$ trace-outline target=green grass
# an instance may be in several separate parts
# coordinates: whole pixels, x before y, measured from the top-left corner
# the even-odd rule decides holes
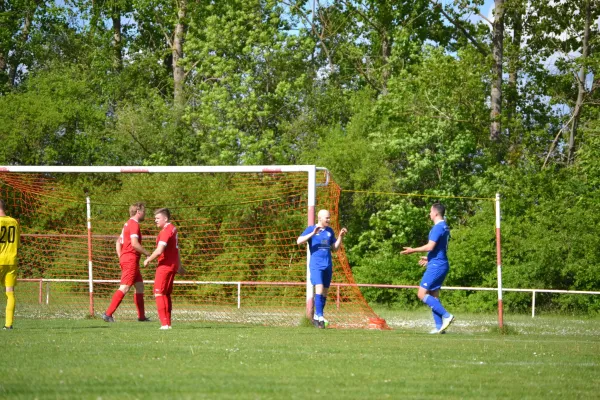
[[[559,317],[511,317],[506,321],[509,334],[501,336],[494,328],[495,316],[459,316],[447,335],[428,335],[427,312],[381,312],[397,329],[388,331],[344,330],[319,330],[305,326],[288,328],[208,323],[175,322],[172,331],[159,331],[157,323],[122,322],[107,324],[100,320],[50,320],[18,319],[13,331],[0,331],[0,399],[131,399],[165,398],[214,399],[329,398],[348,399],[383,398],[508,399],[597,398],[600,388],[600,320]]]

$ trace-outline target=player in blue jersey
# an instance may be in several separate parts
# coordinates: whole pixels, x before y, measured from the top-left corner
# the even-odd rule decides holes
[[[337,251],[341,245],[344,236],[347,232],[347,228],[342,228],[337,239],[333,230],[330,226],[330,213],[326,210],[320,210],[318,213],[318,223],[305,229],[303,233],[298,237],[297,241],[298,245],[308,243],[310,254],[310,262],[309,264],[311,284],[315,286],[315,291],[313,324],[319,328],[325,328],[326,322],[323,314],[328,292],[332,277],[332,262],[331,251]]]
[[[434,225],[429,234],[429,239],[427,244],[417,248],[405,247],[401,254],[407,255],[417,252],[428,252],[427,257],[421,257],[418,263],[426,269],[421,280],[417,295],[419,299],[431,308],[435,325],[435,329],[430,333],[444,333],[454,320],[454,316],[448,312],[442,305],[439,299],[439,291],[449,271],[449,264],[447,256],[448,243],[450,235],[450,230],[444,219],[445,212],[445,208],[441,203],[436,203],[431,206],[429,217],[433,221]]]

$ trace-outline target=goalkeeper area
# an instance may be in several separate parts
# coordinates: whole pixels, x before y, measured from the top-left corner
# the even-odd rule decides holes
[[[203,321],[293,326],[303,323],[312,299],[312,286],[307,285],[307,247],[297,245],[296,240],[308,224],[315,210],[327,209],[331,211],[332,226],[337,234],[340,228],[338,208],[340,189],[325,170],[310,166],[290,166],[287,171],[284,167],[205,167],[205,172],[190,172],[194,167],[101,168],[87,167],[86,171],[65,173],[60,168],[24,167],[36,172],[12,171],[13,167],[0,170],[0,196],[7,204],[7,214],[19,220],[21,227],[21,242],[15,318],[56,318],[79,319],[102,314],[119,285],[120,269],[114,244],[129,216],[129,206],[136,202],[145,202],[147,211],[146,220],[140,224],[144,248],[153,251],[158,230],[153,221],[153,210],[164,207],[171,209],[172,221],[178,230],[182,264],[187,271],[186,275],[177,275],[173,292],[173,321]],[[334,255],[334,283],[341,284],[330,291],[327,315],[331,327],[348,328],[385,328],[385,323],[371,309],[356,286],[343,248]],[[152,286],[156,264],[152,262],[147,268],[141,267],[145,286],[147,316],[158,321],[152,294]],[[131,291],[126,297],[114,316],[117,321],[135,320],[137,316]],[[3,318],[5,299],[1,295],[0,312]]]

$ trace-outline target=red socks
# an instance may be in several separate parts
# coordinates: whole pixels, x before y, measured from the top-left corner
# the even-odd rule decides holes
[[[134,296],[134,303],[136,307],[138,315],[138,319],[141,320],[145,318],[145,310],[144,299],[144,295],[140,293],[135,293]]]
[[[155,298],[159,317],[162,326],[168,325],[169,326],[171,325],[169,308],[169,304],[167,296],[161,295],[163,296],[156,296]]]
[[[111,316],[116,310],[120,304],[125,295],[122,291],[118,290],[113,294],[112,300],[107,310],[106,311],[106,315]]]

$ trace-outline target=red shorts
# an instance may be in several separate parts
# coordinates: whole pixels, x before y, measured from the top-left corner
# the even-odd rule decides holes
[[[173,287],[174,278],[178,268],[175,266],[158,265],[156,272],[154,286],[154,294],[170,295],[172,293]]]
[[[138,265],[134,264],[122,264],[121,267],[122,272],[121,275],[121,279],[120,284],[123,285],[132,286],[138,282],[144,282]]]

